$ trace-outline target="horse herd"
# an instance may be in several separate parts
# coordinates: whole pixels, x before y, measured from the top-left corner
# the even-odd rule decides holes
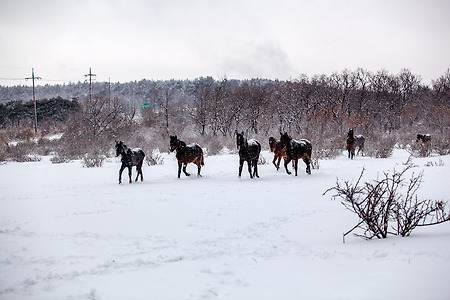
[[[312,146],[310,142],[305,139],[295,140],[285,132],[281,134],[279,141],[273,137],[269,137],[269,141],[270,151],[274,153],[273,164],[278,171],[282,157],[284,160],[284,167],[287,174],[292,175],[287,166],[291,161],[295,172],[295,176],[297,176],[298,166],[298,162],[301,158],[306,165],[306,173],[311,175],[311,166]],[[179,140],[176,135],[170,137],[170,151],[175,152],[178,164],[178,177],[179,179],[182,171],[187,176],[191,176],[186,170],[187,165],[190,163],[197,165],[197,176],[201,178],[201,167],[204,166],[204,157],[202,148],[196,143],[187,145],[184,141]],[[261,144],[255,139],[248,139],[244,138],[244,132],[240,133],[236,131],[236,144],[239,155],[239,169],[238,176],[241,177],[244,162],[246,161],[250,178],[259,177],[258,170],[258,163],[261,150]],[[116,141],[115,148],[117,157],[121,156],[122,165],[119,171],[119,184],[121,184],[121,177],[124,169],[128,167],[129,181],[132,184],[132,167],[136,165],[137,176],[135,180],[136,182],[140,176],[143,182],[142,166],[145,155],[141,149],[137,148],[133,149],[129,148],[121,141]],[[353,129],[350,129],[347,135],[346,144],[349,159],[353,159],[355,155],[355,151],[358,147],[356,154],[364,154],[364,147],[365,139],[363,135],[354,135]],[[429,135],[417,134],[417,140],[426,143],[432,139]]]

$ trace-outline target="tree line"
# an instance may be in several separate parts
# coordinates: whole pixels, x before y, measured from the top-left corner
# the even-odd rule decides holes
[[[67,121],[72,114],[80,109],[80,105],[77,101],[67,100],[59,96],[54,98],[37,100],[36,103],[36,112],[38,123],[45,121],[51,122],[55,124],[58,123],[63,123]],[[30,100],[25,102],[19,101],[10,101],[6,103],[0,103],[0,127],[4,128],[13,127],[28,127],[33,126],[35,112],[34,107],[34,102]]]
[[[83,83],[47,87],[61,94],[56,98],[38,100],[38,123],[46,117],[64,123],[64,139],[76,153],[85,151],[87,145],[101,144],[100,149],[107,152],[113,139],[133,140],[137,143],[153,143],[152,148],[158,145],[166,145],[169,134],[177,134],[188,139],[203,140],[210,148],[219,147],[217,142],[220,138],[226,146],[233,147],[233,135],[236,130],[245,132],[247,136],[265,139],[271,135],[276,136],[285,131],[296,137],[309,138],[313,143],[313,149],[341,148],[342,138],[350,128],[369,137],[369,142],[382,137],[397,136],[389,139],[398,143],[398,136],[411,138],[419,132],[430,133],[448,139],[450,127],[450,69],[429,86],[422,84],[420,76],[405,68],[398,74],[390,74],[384,70],[372,72],[359,68],[353,71],[347,70],[330,75],[302,76],[294,80],[285,81],[262,79],[236,80],[224,78],[217,80],[210,77],[203,77],[192,80],[136,81],[122,84],[98,82],[93,85],[91,98],[87,95],[88,89]],[[10,101],[0,105],[0,126],[4,128],[32,124],[31,102]]]

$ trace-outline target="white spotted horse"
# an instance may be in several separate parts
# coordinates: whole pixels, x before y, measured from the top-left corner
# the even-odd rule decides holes
[[[143,151],[139,148],[131,149],[126,146],[122,141],[116,141],[115,147],[116,151],[116,157],[121,156],[121,160],[122,164],[119,173],[119,184],[121,184],[121,176],[124,169],[128,168],[129,179],[129,183],[132,183],[132,167],[136,165],[137,176],[135,180],[136,182],[141,175],[141,181],[143,181],[143,177],[142,168],[143,162],[145,155]]]

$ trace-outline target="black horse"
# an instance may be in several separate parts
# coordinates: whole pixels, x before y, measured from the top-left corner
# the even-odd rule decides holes
[[[355,155],[355,150],[358,146],[358,150],[356,154],[358,154],[361,152],[362,156],[363,155],[365,139],[363,135],[358,135],[354,136],[353,129],[350,129],[347,135],[346,145],[346,149],[348,152],[348,157],[352,159]]]
[[[239,151],[239,172],[238,176],[241,177],[242,169],[245,160],[247,162],[249,174],[251,179],[255,176],[259,178],[257,166],[258,161],[261,150],[261,144],[257,140],[253,139],[248,140],[244,138],[244,132],[240,133],[236,132],[236,139],[237,147]],[[251,171],[253,166],[253,172]]]
[[[284,160],[284,164],[287,174],[291,175],[291,173],[288,169],[288,165],[290,161],[293,161],[294,168],[295,172],[295,176],[297,176],[298,166],[298,160],[302,158],[306,165],[306,173],[311,174],[310,164],[311,160],[312,152],[312,146],[310,142],[306,139],[302,139],[298,141],[292,138],[286,133],[282,134],[280,140],[282,147],[286,147],[286,159]]]
[[[178,178],[180,178],[181,168],[186,176],[190,176],[186,169],[188,163],[193,163],[197,165],[198,169],[197,177],[201,177],[201,166],[204,166],[204,158],[202,148],[197,144],[192,144],[188,145],[183,141],[179,140],[176,135],[174,136],[170,136],[170,151],[176,151],[176,156],[178,163]]]
[[[121,184],[121,176],[124,169],[128,167],[129,179],[129,183],[132,183],[132,167],[136,165],[137,176],[135,180],[136,182],[141,174],[141,181],[143,181],[143,177],[142,168],[143,162],[145,155],[143,151],[139,148],[133,149],[128,148],[122,141],[116,141],[115,147],[116,153],[116,158],[120,155],[123,157],[121,158],[122,164],[119,173],[119,184]]]
[[[417,140],[417,142],[421,141],[423,143],[427,143],[431,141],[431,135],[429,134],[417,134],[416,142]]]

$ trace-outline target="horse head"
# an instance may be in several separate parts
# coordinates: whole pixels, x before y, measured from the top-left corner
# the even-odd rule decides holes
[[[170,151],[172,152],[176,150],[178,146],[178,140],[176,135],[172,136],[170,136]]]
[[[347,136],[349,138],[353,138],[354,137],[354,133],[352,128],[350,128],[348,133]]]
[[[280,140],[281,144],[285,147],[290,144],[290,143],[292,139],[287,133],[286,131],[285,133],[281,134]]]
[[[235,134],[236,132],[236,141],[237,147],[238,149],[244,145],[245,143],[244,134],[243,130],[242,133],[238,133],[236,130]]]
[[[269,142],[270,150],[271,152],[275,152],[277,144],[277,142],[275,138],[273,137],[269,137]]]
[[[115,143],[116,157],[117,157],[126,151],[126,145],[121,141],[115,141]]]

